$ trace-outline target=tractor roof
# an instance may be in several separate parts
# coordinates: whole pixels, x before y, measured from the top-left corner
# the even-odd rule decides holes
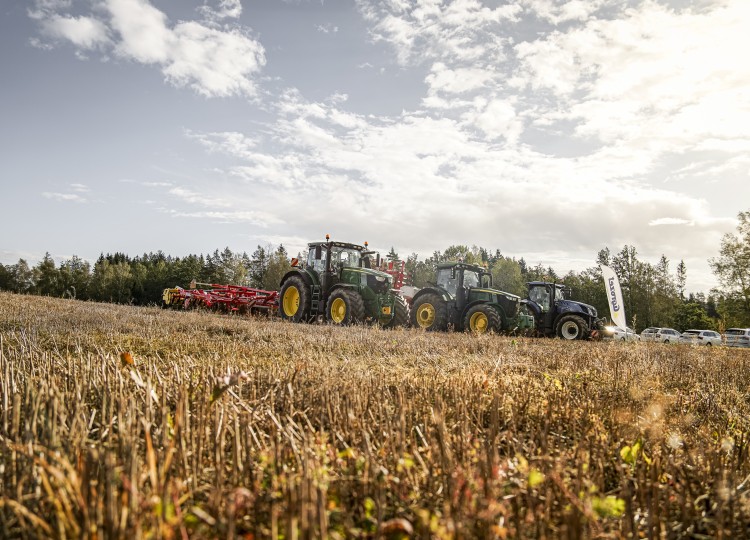
[[[558,288],[562,288],[566,287],[564,284],[560,283],[555,283],[540,281],[533,281],[531,282],[527,282],[528,287],[529,286],[546,285],[544,286],[549,285],[554,286]]]
[[[348,243],[331,241],[333,242],[328,242],[322,241],[324,242],[313,242],[308,244],[308,247],[314,247],[318,246],[325,247],[328,245],[350,249],[356,249],[354,250],[364,251],[365,247],[364,246]]]
[[[437,269],[446,268],[462,268],[472,270],[479,272],[483,272],[488,270],[477,265],[466,263],[460,262],[450,261],[448,262],[441,262],[437,264]]]

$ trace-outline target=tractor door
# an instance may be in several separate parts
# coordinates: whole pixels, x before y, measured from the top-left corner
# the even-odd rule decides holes
[[[551,286],[539,283],[530,287],[529,292],[529,299],[537,304],[541,308],[543,329],[547,331],[552,329],[556,313],[554,299],[554,293]]]

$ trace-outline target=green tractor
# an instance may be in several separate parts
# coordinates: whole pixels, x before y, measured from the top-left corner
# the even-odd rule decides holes
[[[458,262],[438,263],[436,283],[432,286],[420,289],[413,297],[411,307],[411,322],[412,326],[430,331],[445,331],[451,324],[454,328],[479,333],[532,329],[534,325],[533,317],[520,313],[520,297],[509,293],[492,288],[492,275],[480,266]]]
[[[298,322],[308,322],[320,317],[335,325],[347,325],[370,321],[374,321],[387,328],[409,325],[409,308],[404,298],[393,289],[393,278],[389,274],[370,268],[379,264],[379,254],[376,262],[371,258],[375,253],[365,246],[333,241],[326,234],[326,242],[310,242],[307,260],[303,265],[297,265],[282,278],[280,286],[279,313],[282,318]]]

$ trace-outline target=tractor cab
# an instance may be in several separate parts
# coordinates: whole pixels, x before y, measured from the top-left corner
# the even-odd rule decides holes
[[[534,302],[540,307],[542,312],[549,312],[554,305],[555,301],[567,299],[571,292],[571,289],[561,284],[542,282],[528,282],[529,292],[529,299]]]
[[[470,289],[481,287],[485,282],[489,288],[493,285],[491,275],[483,270],[478,266],[461,263],[442,263],[438,265],[436,280],[436,285],[443,289],[455,298],[459,292],[459,288]]]

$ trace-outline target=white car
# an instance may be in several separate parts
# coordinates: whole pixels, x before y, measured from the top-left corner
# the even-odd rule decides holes
[[[623,329],[617,326],[607,326],[604,330],[604,339],[611,339],[615,341],[641,341],[641,336],[636,333],[632,328]]]
[[[746,348],[750,347],[750,328],[730,328],[725,331],[725,342],[728,347],[741,347]]]
[[[678,343],[681,335],[677,330],[670,328],[659,328],[654,337],[653,341],[665,343]]]
[[[640,336],[643,341],[655,341],[655,337],[657,333],[662,329],[658,327],[648,327],[641,332]]]
[[[687,343],[706,346],[721,345],[722,343],[721,335],[717,332],[709,330],[703,330],[691,329],[685,331],[680,337],[680,343]]]

